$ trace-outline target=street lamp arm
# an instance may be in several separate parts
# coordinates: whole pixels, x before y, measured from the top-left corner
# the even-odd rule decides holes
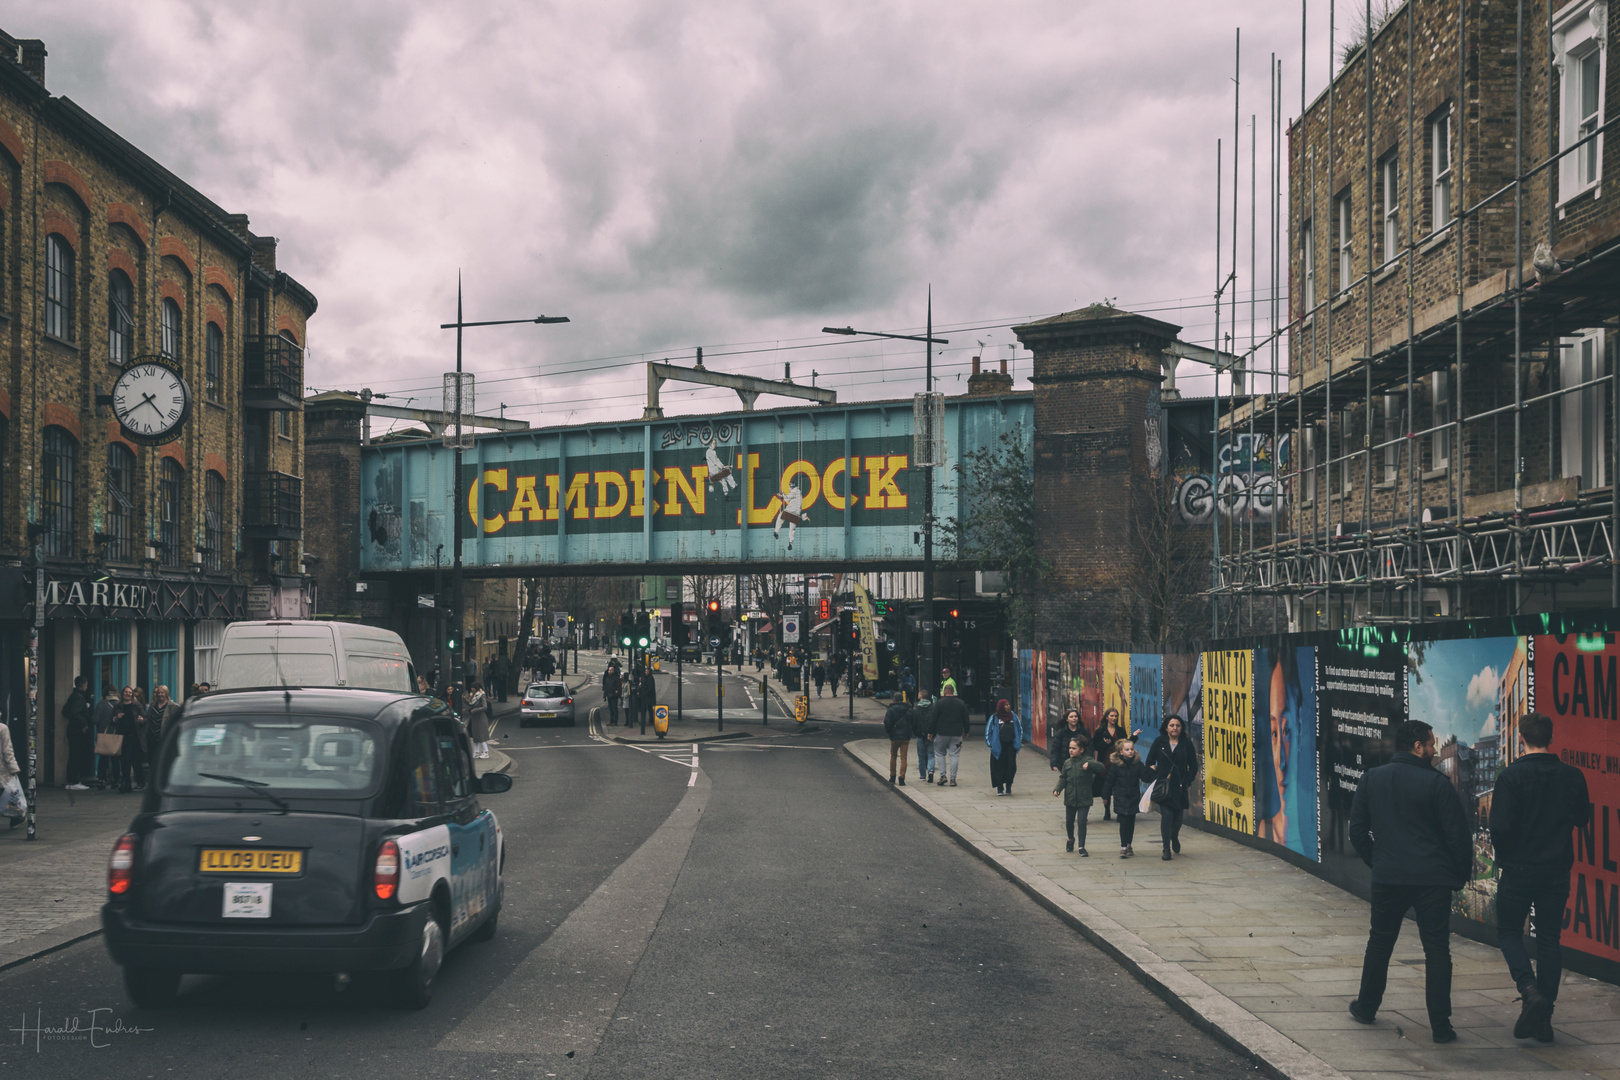
[[[467,322],[456,322],[440,324],[441,329],[497,325],[524,324],[548,324],[567,323],[571,321],[568,317],[542,316],[532,319],[499,320]]]
[[[930,336],[920,336],[868,331],[861,331],[848,327],[840,328],[824,327],[822,332],[832,334],[848,336],[854,336],[858,335],[941,344],[948,344],[948,339],[937,338]]]

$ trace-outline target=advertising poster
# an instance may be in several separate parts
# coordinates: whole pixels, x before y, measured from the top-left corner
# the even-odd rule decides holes
[[[1158,724],[1164,712],[1163,683],[1164,658],[1157,654],[1130,654],[1131,670],[1130,677],[1131,707],[1127,718],[1127,730],[1134,731],[1140,729],[1142,733],[1138,738],[1138,753],[1145,754],[1152,742],[1147,730],[1151,724],[1156,734]]]
[[[1554,725],[1553,751],[1567,764],[1583,770],[1594,810],[1589,824],[1576,834],[1576,861],[1571,874],[1571,892],[1566,908],[1562,945],[1620,963],[1620,702],[1617,697],[1620,651],[1613,634],[1538,636],[1529,641],[1534,653],[1531,710],[1549,715]],[[1516,725],[1507,725],[1504,734],[1504,762],[1509,762],[1524,750],[1518,743]]]
[[[1093,733],[1099,728],[1103,707],[1103,653],[1094,651],[1070,654],[1070,691],[1074,699],[1067,707],[1077,707],[1080,711],[1082,724],[1088,732]]]
[[[1255,650],[1256,799],[1257,835],[1313,860],[1319,860],[1316,659],[1314,647]]]
[[[1406,646],[1391,641],[1318,646],[1316,650],[1319,730],[1322,734],[1322,782],[1325,786],[1320,831],[1321,860],[1356,880],[1366,882],[1368,872],[1347,839],[1351,803],[1364,771],[1388,762],[1394,725],[1406,719]]]
[[[1203,726],[1203,656],[1199,653],[1164,654],[1162,661],[1164,702],[1162,716],[1173,715],[1181,718],[1191,733],[1196,745],[1201,748],[1205,745]],[[1148,748],[1161,732],[1162,715],[1135,725],[1143,730],[1138,740],[1141,746]],[[1204,812],[1203,783],[1194,783],[1189,789],[1190,809],[1201,816]]]
[[[1523,710],[1528,684],[1527,640],[1518,636],[1421,642],[1409,644],[1408,692],[1410,716],[1433,727],[1437,750],[1434,764],[1457,788],[1474,837],[1474,860],[1467,887],[1454,896],[1454,910],[1472,919],[1494,923],[1495,867],[1488,832],[1488,805],[1496,774],[1503,762],[1501,733],[1503,718],[1515,719]]]
[[[1254,795],[1255,763],[1254,750],[1254,686],[1252,676],[1253,653],[1248,650],[1223,650],[1204,653],[1204,794],[1206,819],[1240,833],[1255,833]]]
[[[864,677],[869,685],[875,685],[878,677],[877,642],[873,629],[873,603],[869,592],[860,582],[854,582],[856,607],[854,622],[859,631],[862,668]]]
[[[1101,658],[1101,711],[1099,715],[1099,726],[1102,713],[1111,708],[1119,710],[1121,725],[1129,729],[1131,710],[1131,655],[1127,653],[1102,653]]]
[[[1023,727],[1034,744],[1044,749],[1046,733],[1044,713],[1035,710],[1033,672],[1034,654],[1032,650],[1019,650],[1018,677],[1018,695],[1016,709]]]
[[[1060,653],[1045,652],[1037,655],[1045,656],[1045,709],[1047,730],[1052,731],[1061,726],[1064,698],[1062,679],[1064,656]]]

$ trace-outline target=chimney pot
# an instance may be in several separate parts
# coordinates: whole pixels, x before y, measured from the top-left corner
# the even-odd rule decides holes
[[[45,61],[47,51],[41,39],[23,39],[18,42],[21,52],[20,66],[43,87],[45,83]]]
[[[1009,360],[1005,357],[1000,358],[1000,372],[1004,375],[1008,374],[1008,366]]]
[[[972,359],[972,375],[976,375],[980,374],[981,368],[981,357],[976,355]]]

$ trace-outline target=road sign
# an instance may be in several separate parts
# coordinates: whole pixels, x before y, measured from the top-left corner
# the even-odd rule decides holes
[[[653,719],[655,731],[661,739],[667,733],[669,722],[669,708],[666,704],[655,705],[653,712]]]
[[[783,615],[782,620],[782,635],[784,644],[797,644],[800,640],[799,615]]]
[[[798,695],[795,699],[794,715],[797,723],[805,723],[809,718],[809,699],[807,695]]]

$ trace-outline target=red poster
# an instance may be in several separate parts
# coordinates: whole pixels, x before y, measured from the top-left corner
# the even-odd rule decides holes
[[[1576,835],[1576,861],[1571,874],[1571,895],[1566,909],[1563,945],[1620,963],[1620,702],[1617,698],[1620,652],[1615,633],[1583,635],[1553,635],[1532,637],[1531,709],[1549,715],[1554,723],[1553,752],[1584,773],[1593,805],[1592,821]],[[1518,715],[1501,717],[1501,752],[1505,766],[1524,751],[1518,740]]]

